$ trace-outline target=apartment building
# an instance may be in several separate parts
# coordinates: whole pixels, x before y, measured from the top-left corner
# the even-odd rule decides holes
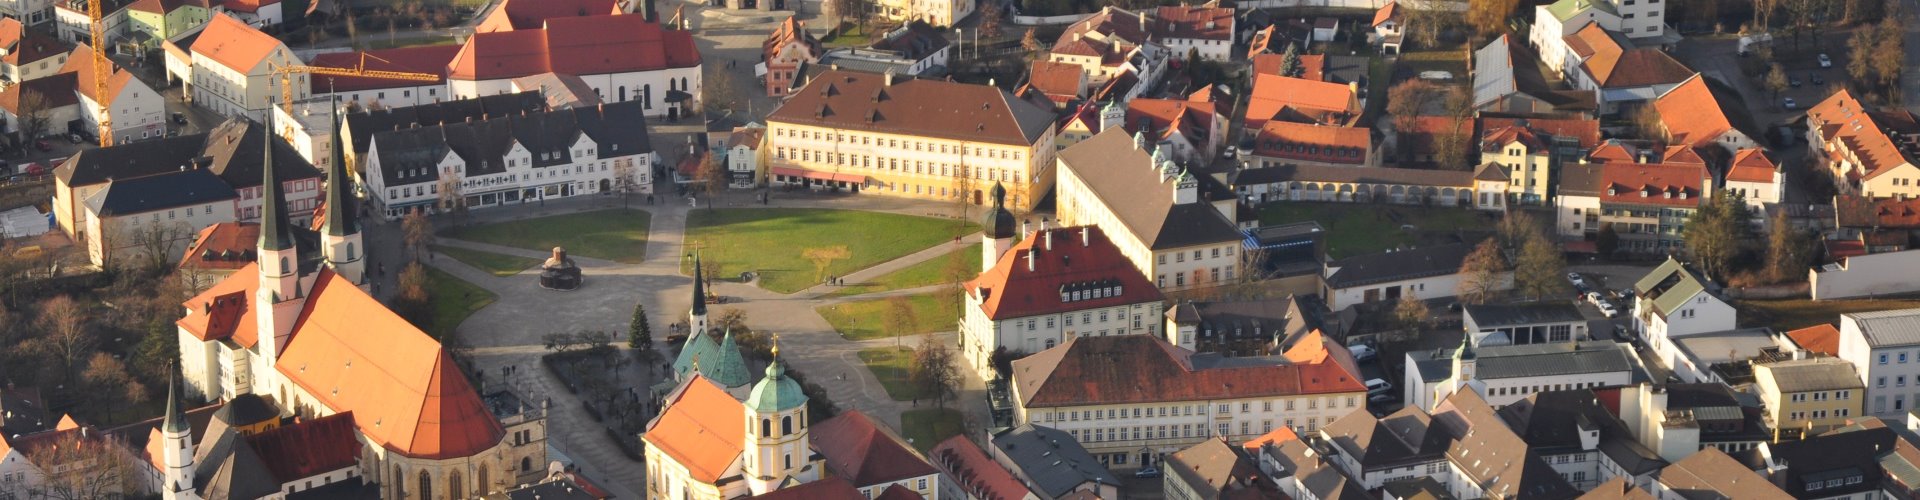
[[[274,75],[274,68],[304,64],[283,42],[231,17],[216,15],[207,24],[190,46],[190,74],[186,79],[186,93],[195,104],[225,116],[242,116],[261,121],[268,106],[277,104],[281,98],[279,78]],[[310,86],[308,74],[295,74],[290,77],[293,99],[297,101],[307,99]]]
[[[1089,88],[1099,89],[1113,82],[1130,78],[1141,90],[1153,87],[1165,76],[1168,60],[1174,57],[1170,48],[1153,36],[1150,16],[1145,13],[1136,13],[1107,6],[1092,15],[1069,26],[1053,44],[1048,53],[1048,61],[1071,64],[1081,67]]]
[[[1840,315],[1838,357],[1853,364],[1870,400],[1866,408],[1870,416],[1899,419],[1920,406],[1920,308],[1844,314]]]
[[[886,75],[830,70],[817,75],[767,118],[768,178],[772,184],[802,186],[814,189],[940,200],[964,200],[975,205],[986,205],[988,192],[996,182],[1005,186],[1009,209],[1027,211],[1054,185],[1053,112],[994,87],[935,80],[904,79]]]
[[[1823,163],[1836,179],[1842,179],[1852,193],[1870,198],[1920,198],[1920,168],[1913,159],[1920,154],[1920,119],[1904,109],[1894,108],[1872,109],[1848,90],[1843,89],[1808,109],[1807,115],[1809,143],[1817,165]]]
[[[1033,423],[1063,430],[1111,468],[1132,470],[1156,465],[1163,456],[1207,439],[1225,438],[1238,443],[1285,426],[1306,433],[1356,410],[1364,410],[1366,392],[1345,349],[1322,341],[1309,344],[1320,352],[1290,352],[1286,357],[1225,358],[1214,354],[1197,355],[1154,336],[1130,335],[1103,337],[1083,337],[1013,362],[1014,425]]]
[[[1736,313],[1733,307],[1719,295],[1719,287],[1690,266],[1671,257],[1634,284],[1635,299],[1632,309],[1635,330],[1648,344],[1660,359],[1671,360],[1678,358],[1677,350],[1671,339],[1691,335],[1732,330],[1736,328]]]
[[[1862,416],[1866,391],[1853,364],[1841,358],[1818,357],[1753,364],[1754,387],[1764,405],[1766,426],[1778,430],[1799,430],[1811,434],[1824,432],[1847,424],[1854,418]]]
[[[1110,129],[1060,152],[1060,186],[1056,196],[1058,217],[1062,224],[1097,226],[1116,243],[1122,253],[1161,289],[1195,288],[1234,282],[1243,275],[1241,244],[1244,237],[1237,226],[1238,199],[1223,186],[1210,182],[1203,196],[1201,180],[1173,164],[1162,149],[1150,149],[1143,135],[1130,140],[1122,129]]]
[[[984,269],[974,280],[966,281],[959,342],[962,358],[984,381],[997,378],[991,365],[995,352],[1038,353],[1079,337],[1159,333],[1163,296],[1098,227],[1074,227],[1043,229],[1029,233],[1015,245],[1010,215],[997,205],[989,215]]]
[[[1684,247],[1684,223],[1706,200],[1713,185],[1706,163],[1691,147],[1671,146],[1663,149],[1609,140],[1588,155],[1588,161],[1562,165],[1555,202],[1558,233],[1564,237],[1594,240],[1602,229],[1610,226],[1619,238],[1617,252],[1648,254],[1666,253]]]

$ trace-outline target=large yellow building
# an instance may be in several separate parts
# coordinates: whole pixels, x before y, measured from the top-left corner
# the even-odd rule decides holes
[[[1765,408],[1767,421],[1773,429],[1798,430],[1817,433],[1844,425],[1852,418],[1862,416],[1865,388],[1852,363],[1839,358],[1821,357],[1754,365],[1755,384]]]
[[[1006,185],[1008,206],[1020,212],[1028,209],[1054,185],[1054,114],[1048,109],[1020,99],[997,87],[845,71],[827,71],[816,77],[769,116],[765,148],[771,152],[768,179],[774,184],[803,185],[818,189],[944,200],[964,199],[971,204],[982,205],[995,182]]]

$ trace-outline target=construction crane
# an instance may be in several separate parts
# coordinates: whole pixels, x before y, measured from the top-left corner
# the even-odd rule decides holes
[[[327,67],[270,63],[273,72],[280,81],[283,104],[290,114],[293,110],[293,89],[291,79],[292,74],[305,74],[335,76],[375,78],[429,82],[439,81],[441,77],[433,74],[365,69],[369,59],[382,62],[391,62],[362,52],[356,66],[349,68]]]
[[[92,53],[92,65],[94,85],[94,98],[100,107],[97,135],[99,145],[103,147],[112,146],[114,142],[114,133],[107,103],[111,99],[108,95],[108,85],[113,71],[105,52],[106,44],[104,40],[102,4],[103,0],[86,0],[88,13],[90,20],[90,45]]]

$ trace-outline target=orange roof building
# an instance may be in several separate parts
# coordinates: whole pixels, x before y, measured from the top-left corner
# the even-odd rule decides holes
[[[1834,325],[1824,323],[1810,327],[1789,331],[1785,334],[1801,349],[1830,356],[1839,356],[1840,332]]]
[[[1808,127],[1813,137],[1811,147],[1819,150],[1829,170],[1836,178],[1845,180],[1855,193],[1870,198],[1920,198],[1920,186],[1910,180],[1920,176],[1920,168],[1913,160],[1920,144],[1920,119],[1903,109],[1893,108],[1874,110],[1847,90],[1843,89],[1807,110]]]
[[[1750,206],[1758,208],[1781,202],[1784,185],[1784,174],[1778,165],[1764,149],[1754,147],[1737,150],[1728,165],[1725,177],[1724,189],[1731,194],[1741,196]]]
[[[180,368],[185,390],[196,399],[225,400],[263,396],[279,402],[281,415],[307,419],[350,414],[352,440],[365,443],[372,453],[353,453],[366,471],[399,471],[404,477],[368,477],[370,481],[389,485],[416,484],[421,473],[467,497],[542,477],[531,465],[546,462],[544,448],[505,440],[509,430],[525,434],[545,427],[541,419],[523,414],[524,405],[486,404],[441,343],[384,306],[365,289],[364,248],[350,193],[353,188],[342,157],[336,155],[329,170],[328,211],[320,228],[293,226],[271,154],[263,168],[262,222],[251,226],[217,226],[202,233],[195,245],[202,260],[218,245],[222,267],[231,267],[251,252],[252,260],[183,304],[188,313],[177,323],[180,333]],[[228,255],[248,232],[256,235],[251,251]],[[462,482],[447,475],[457,473],[473,480]]]
[[[1227,134],[1228,119],[1216,111],[1216,103],[1198,100],[1208,98],[1212,92],[1204,90],[1186,99],[1136,98],[1126,103],[1126,113],[1121,125],[1131,134],[1144,134],[1145,138],[1164,148],[1171,148],[1169,154],[1174,161],[1183,164],[1204,163],[1218,154]]]
[[[1011,214],[1003,220],[986,222],[1000,233],[982,242],[987,258],[983,260],[984,271],[963,285],[966,292],[962,314],[961,354],[968,366],[988,380],[994,377],[991,359],[995,351],[1040,352],[1077,337],[1156,333],[1164,298],[1156,284],[1134,266],[1118,246],[1101,228],[1091,226],[1042,229],[1027,234],[1019,243],[1012,243]]]
[[[1698,147],[1716,145],[1730,153],[1757,146],[1752,136],[1734,123],[1729,111],[1739,111],[1741,121],[1747,121],[1745,113],[1737,108],[1746,104],[1732,99],[1724,100],[1714,92],[1703,74],[1697,73],[1659,97],[1654,103],[1669,140],[1673,143]],[[1731,104],[1736,108],[1729,108],[1724,104]]]
[[[1245,128],[1257,130],[1271,120],[1349,126],[1359,117],[1361,108],[1355,85],[1342,84],[1268,74],[1257,74],[1246,113]]]
[[[1697,73],[1659,48],[1648,47],[1636,48],[1594,22],[1563,39],[1571,54],[1569,62],[1579,61],[1577,69],[1571,73],[1570,83],[1574,88],[1598,92],[1601,113],[1608,114],[1616,112],[1620,104],[1649,100],[1681,84]],[[1650,94],[1643,89],[1652,89]]]

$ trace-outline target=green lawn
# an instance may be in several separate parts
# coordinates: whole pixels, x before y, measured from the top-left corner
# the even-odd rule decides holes
[[[428,266],[429,297],[433,308],[433,333],[436,338],[442,338],[456,329],[459,324],[472,314],[492,303],[497,299],[497,295],[485,289],[433,267]]]
[[[1264,226],[1310,220],[1317,221],[1325,231],[1328,258],[1335,259],[1379,252],[1400,246],[1415,244],[1418,240],[1418,232],[1440,232],[1449,233],[1462,228],[1488,228],[1490,223],[1482,213],[1469,209],[1351,203],[1277,202],[1260,207],[1259,219]],[[1402,229],[1402,225],[1412,225],[1416,231],[1410,232]]]
[[[1778,331],[1797,329],[1822,324],[1837,324],[1839,314],[1911,308],[1920,307],[1920,299],[1885,299],[1816,301],[1804,299],[1788,300],[1744,300],[1735,302],[1742,327],[1771,327]]]
[[[947,255],[940,256],[879,277],[872,280],[847,286],[826,295],[826,297],[844,297],[893,290],[906,289],[952,282],[947,279],[954,256],[958,256],[964,269],[969,277],[978,272],[981,267],[981,253],[977,247],[968,246]]]
[[[864,364],[884,386],[890,397],[897,401],[912,401],[923,396],[923,390],[911,384],[909,372],[913,351],[897,349],[893,347],[884,347],[863,350],[857,353]]]
[[[865,31],[855,24],[851,24],[839,31],[835,37],[823,40],[823,43],[828,46],[865,46],[872,43]]]
[[[817,307],[816,311],[833,326],[845,338],[851,340],[864,340],[890,337],[896,335],[911,335],[954,330],[960,315],[960,299],[950,292],[931,292],[906,296],[915,314],[916,326],[911,332],[884,332],[888,307],[888,299],[871,299]]]
[[[435,252],[447,255],[455,259],[481,270],[486,271],[496,276],[506,277],[516,275],[525,270],[541,264],[542,260],[530,258],[441,245],[432,245],[431,249]]]
[[[611,209],[596,211],[451,228],[439,232],[442,236],[469,241],[501,245],[544,252],[556,246],[564,246],[571,255],[597,258],[625,263],[639,263],[644,258],[650,219],[649,212],[632,209]]]
[[[804,249],[845,245],[851,254],[848,258],[836,260],[826,270],[827,275],[843,275],[953,240],[954,236],[978,231],[977,225],[969,222],[963,225],[953,220],[885,213],[848,210],[784,209],[700,209],[689,212],[686,234],[687,248],[699,250],[707,266],[718,266],[718,276],[732,278],[749,269],[760,275],[760,287],[780,293],[792,293],[818,284],[823,276],[817,276],[815,264],[803,256]],[[692,259],[683,259],[682,272],[691,273]]]
[[[907,439],[921,452],[926,452],[939,443],[953,436],[966,432],[964,419],[958,410],[944,408],[921,408],[902,412],[902,437]]]
[[[434,45],[452,45],[456,39],[451,35],[446,36],[432,36],[413,38],[402,38],[390,40],[384,37],[376,37],[368,41],[368,49],[385,49]]]

